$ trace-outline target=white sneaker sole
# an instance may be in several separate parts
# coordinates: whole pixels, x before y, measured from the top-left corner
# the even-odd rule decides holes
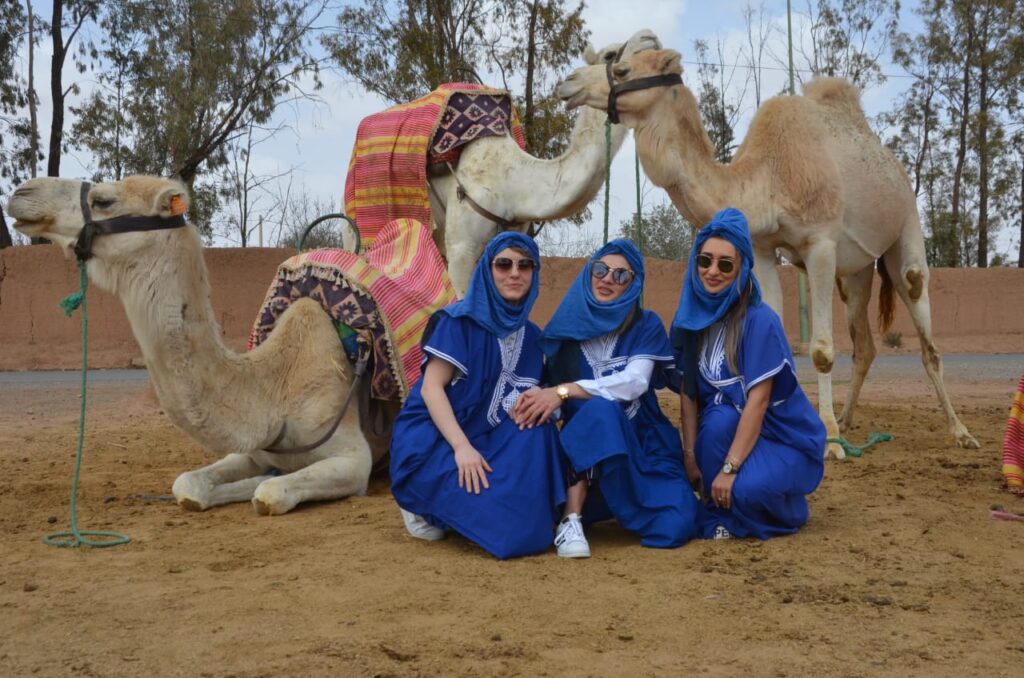
[[[557,548],[557,556],[564,558],[588,558],[592,556],[588,545],[567,547],[564,545]]]

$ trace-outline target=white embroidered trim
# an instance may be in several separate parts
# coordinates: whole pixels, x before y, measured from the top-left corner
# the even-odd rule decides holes
[[[435,348],[427,346],[423,348],[424,352],[441,359],[453,365],[459,372],[452,381],[453,383],[462,377],[468,375],[468,369],[453,357],[440,351]],[[428,358],[424,358],[423,365],[425,366]]]
[[[519,377],[514,371],[518,364],[522,351],[525,333],[525,326],[504,338],[497,339],[501,356],[502,368],[488,408],[487,421],[497,427],[501,422],[499,415],[499,407],[507,413],[511,412],[522,393],[539,383],[538,379]]]

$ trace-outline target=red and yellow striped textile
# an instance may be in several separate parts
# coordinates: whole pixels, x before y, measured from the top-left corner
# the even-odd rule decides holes
[[[373,299],[385,327],[388,350],[387,360],[397,382],[402,400],[408,395],[409,389],[420,376],[420,365],[423,355],[419,342],[428,319],[437,310],[457,300],[442,258],[426,228],[419,221],[400,219],[387,224],[379,233],[375,244],[361,255],[340,249],[322,249],[305,252],[292,257],[279,266],[277,280],[313,277],[326,283],[346,283],[347,287]],[[264,307],[281,302],[277,285],[272,284]],[[262,311],[250,336],[250,348],[259,341]],[[321,304],[330,305],[330,299],[320,298]],[[274,309],[276,315],[283,309]]]
[[[372,245],[383,227],[393,220],[404,218],[416,220],[430,227],[431,219],[426,170],[429,149],[450,97],[457,92],[489,93],[498,96],[509,96],[506,91],[465,83],[448,83],[415,101],[397,105],[363,119],[359,125],[346,179],[344,197],[346,215],[355,220],[365,247]],[[521,127],[515,121],[513,112],[513,136],[522,148],[524,143]]]
[[[1010,491],[1016,494],[1024,494],[1024,375],[1020,380],[1011,409],[1004,441],[1002,472]]]

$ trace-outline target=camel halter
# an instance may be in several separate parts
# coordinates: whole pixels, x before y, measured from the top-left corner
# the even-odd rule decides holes
[[[184,227],[186,223],[183,214],[169,217],[149,216],[121,216],[99,221],[93,220],[88,203],[88,194],[92,186],[91,182],[81,182],[80,204],[85,223],[75,244],[74,249],[77,259],[82,262],[86,261],[92,257],[93,240],[97,235],[169,229]]]
[[[609,86],[609,92],[607,106],[607,115],[611,123],[616,124],[620,122],[617,107],[617,97],[624,93],[657,87],[678,85],[682,84],[681,75],[676,73],[656,75],[616,84],[612,72],[613,67],[620,62],[625,46],[625,42],[617,53],[615,59],[606,62],[606,75]]]

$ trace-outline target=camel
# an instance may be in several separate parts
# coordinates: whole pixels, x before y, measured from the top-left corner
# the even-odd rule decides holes
[[[532,221],[550,221],[574,215],[587,206],[601,188],[605,175],[606,157],[605,116],[598,111],[588,109],[581,112],[573,128],[570,146],[561,156],[548,160],[536,158],[523,151],[509,135],[478,138],[465,146],[455,171],[467,194],[492,214],[517,224],[523,231]],[[435,237],[448,262],[449,274],[457,295],[464,296],[474,266],[488,240],[499,232],[497,223],[473,210],[469,202],[457,198],[458,182],[444,165],[434,165],[428,178],[432,218],[440,231]],[[657,48],[661,45],[653,32],[641,29],[624,44],[613,44],[597,52],[589,48],[583,56],[588,63],[601,65],[616,58],[620,49],[624,55]],[[614,125],[611,132],[611,154],[616,154],[626,135],[624,126]]]
[[[803,86],[803,96],[778,96],[763,103],[751,123],[747,135],[730,164],[718,163],[692,93],[680,81],[621,93],[617,107],[622,124],[634,130],[639,157],[650,180],[667,191],[675,207],[694,225],[704,224],[724,206],[738,207],[747,216],[755,249],[755,269],[767,303],[782,314],[782,291],[774,256],[777,248],[808,274],[813,320],[811,355],[818,374],[819,412],[831,439],[850,427],[860,390],[876,353],[867,314],[876,260],[882,281],[880,308],[882,332],[892,319],[892,287],[908,308],[919,337],[923,364],[946,414],[950,432],[960,447],[980,447],[958,418],[945,391],[941,356],[932,339],[928,284],[929,275],[915,197],[903,166],[869,128],[860,105],[858,90],[843,80],[819,77]],[[832,311],[833,280],[837,281],[853,343],[853,376],[848,397],[838,422],[833,411],[831,372],[833,366]],[[579,68],[558,87],[558,95],[572,107],[584,105],[605,111],[611,86],[604,65]],[[640,52],[616,64],[611,71],[617,87],[644,78],[682,73],[680,53],[670,50]],[[827,451],[842,459],[844,450],[833,441]]]
[[[373,465],[385,455],[388,440],[360,426],[359,407],[350,407],[332,436],[310,452],[273,454],[265,448],[293,448],[316,442],[331,428],[353,382],[353,370],[330,318],[316,301],[302,298],[287,309],[266,341],[248,353],[238,355],[224,346],[210,304],[210,286],[198,231],[191,224],[175,228],[97,236],[85,267],[91,281],[120,298],[145,359],[158,399],[173,423],[209,451],[227,455],[211,465],[181,474],[173,483],[173,495],[184,509],[201,511],[222,504],[250,500],[259,515],[283,515],[302,502],[365,494]],[[23,183],[14,193],[7,207],[17,229],[28,236],[46,238],[70,254],[84,226],[80,181],[55,178],[36,178]],[[139,176],[91,186],[86,199],[94,219],[101,220],[127,215],[166,218],[187,212],[188,192],[180,181]]]

